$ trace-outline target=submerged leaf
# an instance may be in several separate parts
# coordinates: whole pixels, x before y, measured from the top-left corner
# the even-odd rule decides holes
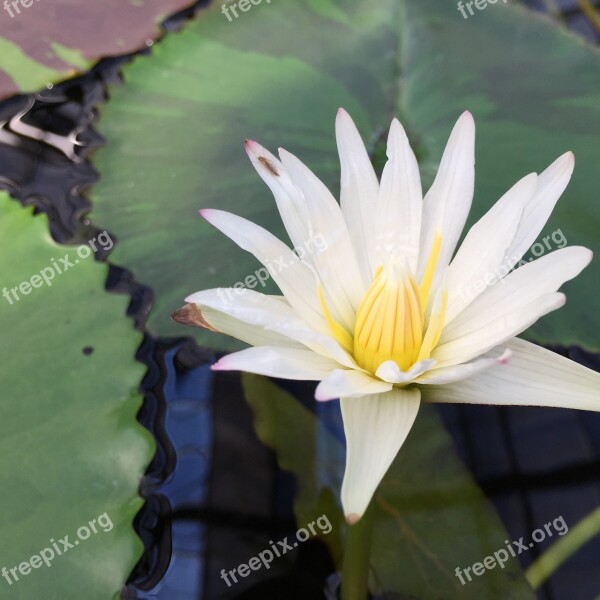
[[[423,406],[403,449],[384,478],[374,498],[373,533],[371,560],[372,591],[401,593],[402,597],[451,599],[456,598],[490,598],[533,599],[534,595],[527,583],[516,558],[509,558],[503,568],[496,567],[468,581],[463,585],[455,574],[455,568],[469,567],[504,548],[508,536],[490,504],[455,455],[451,440],[431,407]],[[266,378],[244,374],[243,380],[246,399],[254,411],[255,425],[259,438],[276,451],[280,467],[296,475],[298,489],[295,510],[299,526],[325,511],[333,525],[332,533],[324,537],[339,569],[341,565],[344,521],[339,506],[331,502],[331,487],[338,489],[344,465],[343,441],[340,437],[339,410],[328,410],[318,419],[294,397]]]

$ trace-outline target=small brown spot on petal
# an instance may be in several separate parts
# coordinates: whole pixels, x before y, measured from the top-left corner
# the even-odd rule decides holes
[[[173,312],[171,318],[176,322],[188,326],[208,329],[219,332],[209,324],[204,318],[200,309],[194,304],[188,304]]]
[[[275,167],[269,159],[261,156],[262,157],[258,157],[258,161],[269,170],[270,173],[277,177],[279,176],[279,174]]]

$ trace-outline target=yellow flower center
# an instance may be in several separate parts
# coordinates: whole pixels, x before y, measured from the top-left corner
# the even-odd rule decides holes
[[[352,335],[331,317],[321,290],[319,292],[322,307],[330,329],[339,343],[353,356],[358,365],[374,375],[381,364],[390,360],[394,361],[402,371],[406,371],[417,362],[429,358],[441,335],[446,304],[446,292],[442,293],[430,312],[430,316],[427,323],[425,313],[442,239],[436,234],[425,271],[419,285],[405,266],[393,258],[387,266],[378,268],[373,281],[359,305],[356,315],[354,330]]]
[[[356,363],[373,374],[384,361],[393,360],[404,371],[416,362],[423,339],[423,314],[418,287],[414,277],[396,263],[392,263],[388,268],[379,268],[357,311],[353,341],[353,352]]]

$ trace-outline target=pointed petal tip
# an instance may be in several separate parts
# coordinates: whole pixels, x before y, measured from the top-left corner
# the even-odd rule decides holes
[[[464,111],[459,117],[453,127],[448,142],[454,141],[455,144],[459,139],[463,143],[468,142],[470,147],[475,141],[475,121],[473,115],[468,111]]]
[[[556,160],[553,164],[558,164],[564,168],[570,175],[574,169],[575,163],[575,154],[571,151],[567,151],[556,159]]]
[[[569,150],[558,157],[557,161],[561,161],[565,163],[567,165],[571,166],[575,164],[575,155],[573,151]]]
[[[351,513],[347,515],[344,517],[349,525],[354,525],[360,520],[362,515],[360,515],[356,513]]]
[[[218,331],[208,323],[205,319],[200,308],[195,304],[189,303],[178,309],[171,314],[171,319],[176,322],[183,325],[188,326],[207,329],[214,331]]]
[[[555,178],[558,177],[566,176],[568,181],[572,175],[575,165],[575,154],[571,151],[567,151],[552,162],[550,166],[546,169],[544,173],[551,173]]]
[[[341,118],[349,116],[349,114],[343,107],[339,107],[336,116],[337,118]]]
[[[250,139],[246,139],[244,142],[244,147],[247,155],[251,160],[253,157],[257,152],[257,148],[258,144],[254,141]]]
[[[210,223],[214,225],[213,221],[221,214],[224,212],[218,209],[208,208],[203,209],[199,210],[199,215],[205,220]]]
[[[296,158],[295,156],[284,148],[282,147],[278,147],[277,151],[278,151],[279,156],[283,163],[283,159]]]
[[[392,120],[389,131],[390,135],[393,134],[399,135],[403,137],[407,136],[406,135],[404,128],[401,123],[399,119],[395,116]]]
[[[473,116],[470,111],[466,110],[460,116],[456,122],[455,126],[453,131],[459,132],[460,131],[462,135],[468,134],[469,137],[474,136],[475,132],[475,121]]]
[[[232,370],[231,367],[232,362],[230,359],[231,355],[223,356],[210,366],[211,371],[228,371]],[[234,370],[238,370],[235,367]]]
[[[319,396],[315,395],[315,399],[319,402],[323,403],[324,402],[329,402],[335,400],[339,399],[338,398],[327,396]]]
[[[506,349],[501,356],[500,356],[496,359],[496,363],[500,365],[505,365],[509,363],[512,356],[512,352],[510,349]]]
[[[186,304],[186,305],[178,309],[171,314],[171,319],[180,324],[190,326],[197,326],[201,318],[201,313],[195,304]]]
[[[247,155],[250,159],[253,162],[259,158],[261,154],[269,154],[263,146],[257,142],[251,139],[246,139],[244,143],[245,150]]]
[[[318,385],[315,391],[315,399],[319,402],[325,402],[338,399],[339,398],[334,397],[329,394],[326,394],[319,391],[319,387]]]
[[[590,249],[586,247],[580,246],[568,246],[565,248],[571,249],[571,252],[578,252],[581,256],[581,267],[579,271],[580,273],[584,269],[590,264],[594,257],[594,252]]]

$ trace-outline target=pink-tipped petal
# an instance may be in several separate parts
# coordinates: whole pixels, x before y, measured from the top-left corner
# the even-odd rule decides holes
[[[336,362],[321,356],[307,349],[272,347],[264,346],[262,347],[253,347],[225,356],[214,365],[212,370],[225,371],[241,371],[285,379],[319,381],[325,377],[338,366]]]
[[[560,407],[584,410],[600,411],[600,374],[548,350],[521,339],[514,339],[504,344],[513,352],[510,362],[503,366],[489,369],[471,378],[441,386],[424,386],[420,388],[423,395],[423,400],[428,402],[485,404],[494,405],[514,405]]]
[[[473,362],[432,370],[417,379],[415,383],[427,385],[443,385],[454,382],[464,380],[477,375],[491,368],[509,363],[512,353],[510,349],[506,349],[499,357],[487,357],[478,359]]]
[[[341,406],[347,445],[346,465],[341,495],[344,513],[347,519],[355,522],[364,514],[375,491],[404,442],[410,431],[417,415],[420,402],[420,390],[414,387],[400,389],[396,388],[388,392],[353,398],[342,398]]]

